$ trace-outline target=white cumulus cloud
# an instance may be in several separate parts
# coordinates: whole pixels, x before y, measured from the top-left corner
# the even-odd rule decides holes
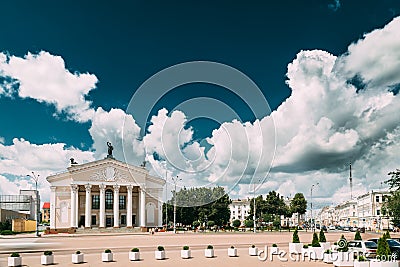
[[[86,99],[89,93],[95,86],[98,81],[96,75],[85,73],[72,73],[66,69],[64,61],[62,57],[52,55],[47,52],[43,51],[37,54],[28,53],[25,57],[10,56],[0,52],[0,75],[8,81],[0,85],[0,94],[9,95],[15,94],[22,98],[31,98],[43,103],[54,105],[58,114],[65,113],[68,118],[80,122],[88,122],[92,117],[95,111],[90,107],[91,102]]]

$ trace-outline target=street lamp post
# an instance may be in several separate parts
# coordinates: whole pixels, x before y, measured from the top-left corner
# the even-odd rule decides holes
[[[314,186],[319,185],[319,183],[314,184],[316,185],[312,184],[311,189],[311,201],[310,205],[311,209],[311,223],[312,231],[315,232],[315,228],[313,216],[313,190]]]
[[[38,179],[40,175],[37,175],[37,177],[33,171],[31,176],[30,174],[26,175],[31,178],[35,181],[35,185],[36,203],[36,236],[39,237],[39,228],[38,230],[39,224],[39,211],[40,207],[39,196],[37,187]],[[55,216],[54,214],[53,216]]]
[[[166,194],[165,205],[166,208],[165,209],[166,227],[166,231],[168,231],[168,198],[167,183],[168,183],[167,178],[167,171],[166,169],[166,174],[165,178],[166,184],[165,182],[166,187],[165,190]]]
[[[173,215],[174,219],[173,226],[173,231],[175,235],[176,233],[176,185],[178,181],[179,180],[183,180],[177,177],[179,176],[176,176],[176,178],[172,177],[171,179],[173,180],[174,184],[174,208]]]
[[[255,184],[254,182],[253,189],[253,202],[254,200],[253,205],[253,215],[254,229],[254,233],[256,233],[256,206],[255,191]]]
[[[256,201],[255,194],[256,196],[255,181],[253,184],[253,217],[254,228],[253,230],[255,234],[256,232]],[[260,180],[259,178],[258,183]]]

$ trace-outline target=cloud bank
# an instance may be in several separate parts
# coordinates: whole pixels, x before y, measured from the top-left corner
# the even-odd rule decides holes
[[[348,182],[348,164],[353,162],[355,193],[379,187],[381,182],[387,179],[386,173],[398,167],[398,152],[400,148],[400,105],[398,93],[400,82],[400,18],[396,18],[384,27],[366,34],[348,47],[347,53],[336,56],[321,50],[300,51],[287,67],[287,84],[291,90],[291,95],[270,115],[252,122],[240,122],[236,120],[225,122],[205,140],[194,140],[194,129],[187,127],[187,116],[181,111],[169,112],[163,108],[153,117],[144,137],[140,137],[140,129],[133,117],[119,109],[103,110],[100,106],[95,110],[85,98],[98,80],[91,74],[73,74],[66,70],[63,59],[44,52],[34,55],[29,54],[23,59],[1,54],[0,72],[3,78],[0,93],[5,96],[29,97],[55,106],[58,113],[65,113],[78,122],[91,121],[89,132],[93,140],[92,151],[83,151],[73,148],[66,148],[64,144],[47,144],[38,146],[22,139],[14,139],[14,144],[10,146],[1,145],[0,173],[10,173],[21,176],[32,170],[40,170],[45,173],[65,169],[66,159],[74,154],[81,162],[105,157],[105,141],[112,141],[116,158],[138,165],[144,158],[150,163],[151,172],[164,177],[166,168],[169,176],[176,175],[183,179],[181,186],[220,185],[230,190],[231,197],[244,197],[252,195],[251,182],[264,181],[257,188],[257,195],[274,189],[287,196],[302,192],[308,196],[312,184],[321,184],[314,190],[315,197],[323,203],[337,202],[350,197]],[[45,71],[55,71],[57,78],[44,79]],[[36,66],[34,72],[45,80],[38,79],[27,70]],[[64,101],[60,92],[67,92],[69,101]],[[69,86],[56,87],[60,80]],[[207,148],[200,144],[205,141],[209,144]],[[55,155],[46,151],[57,151]]]

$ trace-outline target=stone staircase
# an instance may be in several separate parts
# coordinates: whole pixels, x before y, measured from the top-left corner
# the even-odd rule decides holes
[[[76,234],[87,234],[106,233],[143,233],[143,232],[140,227],[135,227],[131,228],[123,227],[117,228],[109,227],[107,228],[77,228],[76,230]]]

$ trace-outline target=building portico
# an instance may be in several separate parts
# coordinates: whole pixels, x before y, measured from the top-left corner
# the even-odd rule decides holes
[[[47,177],[48,181],[51,185],[50,212],[56,216],[51,216],[50,226],[51,230],[70,228],[86,228],[125,227],[129,228],[136,227],[162,227],[162,203],[160,202],[164,180],[150,175],[144,167],[132,166],[109,157],[102,160],[83,164],[72,164],[65,172]]]

